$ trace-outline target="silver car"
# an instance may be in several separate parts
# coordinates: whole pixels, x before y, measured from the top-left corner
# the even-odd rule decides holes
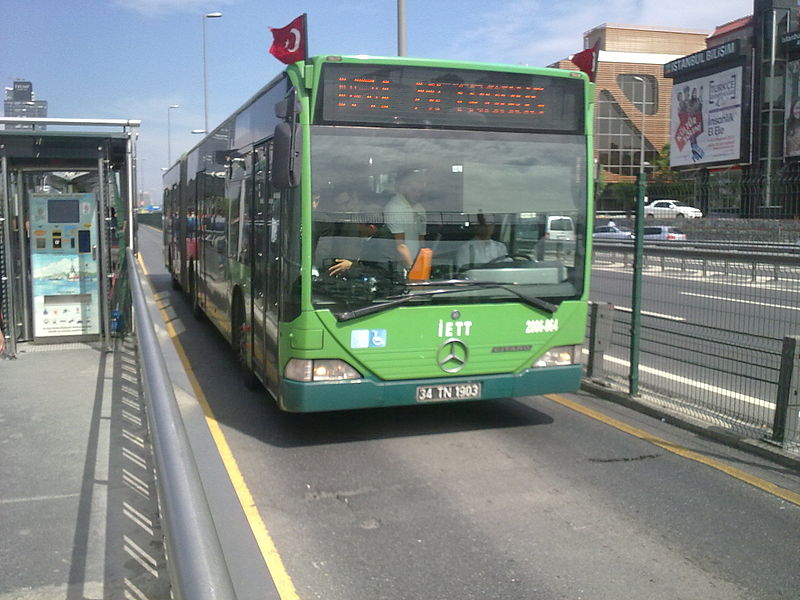
[[[685,233],[679,229],[671,226],[645,226],[643,230],[643,239],[647,240],[680,241],[684,241],[688,238]]]
[[[620,228],[614,225],[607,225],[595,227],[593,234],[593,239],[602,239],[631,240],[634,236],[632,231]]]

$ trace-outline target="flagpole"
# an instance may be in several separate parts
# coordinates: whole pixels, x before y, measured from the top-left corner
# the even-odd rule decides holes
[[[303,45],[304,51],[303,60],[307,62],[309,54],[308,47],[307,22],[307,13],[304,13],[301,15],[302,19],[303,28],[302,35]]]

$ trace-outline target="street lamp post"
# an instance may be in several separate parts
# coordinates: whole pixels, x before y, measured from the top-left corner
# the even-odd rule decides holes
[[[208,112],[207,89],[207,70],[206,47],[206,19],[213,18],[219,18],[223,16],[221,12],[213,12],[203,15],[202,19],[203,29],[202,51],[203,53],[203,81],[204,103],[204,127],[207,132],[208,129]]]
[[[397,0],[397,25],[398,47],[398,56],[406,56],[406,21],[405,0]]]
[[[171,110],[179,108],[178,104],[168,105],[168,113],[167,117],[168,127],[168,165],[171,166]]]

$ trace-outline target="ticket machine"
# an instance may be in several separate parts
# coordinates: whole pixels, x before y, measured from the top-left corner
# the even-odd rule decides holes
[[[69,194],[32,194],[30,198],[30,244],[33,309],[34,339],[61,337],[75,339],[88,336],[95,337],[100,334],[101,315],[100,311],[98,254],[97,208],[95,194],[89,193]]]

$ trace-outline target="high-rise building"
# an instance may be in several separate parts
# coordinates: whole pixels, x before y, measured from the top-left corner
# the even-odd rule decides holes
[[[650,171],[653,163],[669,140],[671,108],[672,80],[664,77],[664,64],[683,56],[706,48],[705,40],[709,32],[697,30],[614,24],[603,24],[583,33],[583,48],[588,49],[597,46],[596,99],[594,125],[595,159],[606,183],[629,181],[639,173],[643,143],[645,170]],[[567,69],[578,69],[570,60],[564,59],[550,66]]]
[[[12,87],[5,87],[4,112],[4,116],[9,117],[39,118],[47,117],[47,101],[39,100],[35,100],[32,83],[30,81],[18,80],[14,80]],[[16,124],[7,125],[4,126],[8,130],[13,129],[32,130],[34,125]],[[40,124],[39,129],[46,128]]]

